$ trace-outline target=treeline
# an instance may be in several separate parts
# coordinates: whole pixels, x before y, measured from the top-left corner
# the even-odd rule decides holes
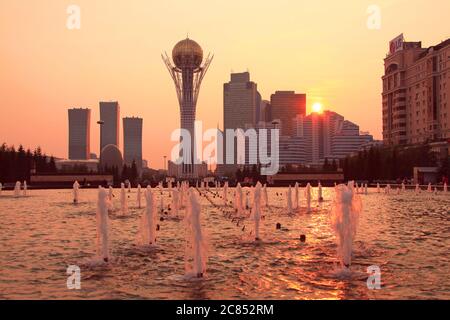
[[[117,166],[100,168],[100,173],[113,175],[114,184],[118,184],[127,180],[128,180],[134,185],[140,182],[139,175],[137,168],[136,162],[133,160],[132,164],[128,167],[125,163],[122,168],[119,169]]]
[[[259,165],[247,165],[242,168],[237,169],[235,176],[236,178],[236,182],[241,182],[250,181],[257,182],[255,181],[265,182],[266,178],[266,177],[261,175],[261,166]]]
[[[33,152],[29,149],[25,150],[21,144],[17,150],[16,150],[14,146],[9,146],[4,142],[0,147],[0,182],[4,183],[6,182],[29,181],[31,169],[35,169],[37,173],[55,173],[56,169],[55,160],[52,156],[50,157],[43,153],[40,147],[37,147]]]
[[[448,160],[439,161],[438,157],[433,153],[427,144],[408,147],[389,147],[381,146],[373,147],[368,150],[361,151],[356,155],[345,158],[340,161],[340,167],[343,169],[346,180],[366,180],[370,182],[376,180],[395,180],[409,178],[413,178],[413,167],[440,167],[443,175],[448,174]]]

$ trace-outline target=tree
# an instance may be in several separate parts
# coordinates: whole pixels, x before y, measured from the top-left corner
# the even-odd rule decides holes
[[[138,175],[137,166],[135,160],[133,160],[130,171],[129,176],[129,178],[132,183],[136,183],[137,181]]]
[[[338,170],[338,165],[336,159],[333,159],[331,167],[332,171],[335,172]]]
[[[128,179],[129,181],[129,172],[128,168],[126,164],[124,164],[122,169],[121,180],[124,181]]]
[[[329,171],[330,167],[329,168],[329,163],[328,158],[325,158],[323,166],[323,171]]]

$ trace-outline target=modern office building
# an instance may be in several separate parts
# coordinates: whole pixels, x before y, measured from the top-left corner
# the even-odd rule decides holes
[[[270,101],[264,100],[262,100],[260,106],[260,114],[258,123],[259,122],[271,122],[272,117],[271,114],[271,108]]]
[[[261,102],[261,97],[257,91],[257,84],[250,80],[250,72],[244,72],[242,73],[232,73],[230,81],[224,84],[224,116],[224,130],[229,129],[237,129],[239,128],[244,129],[249,124],[256,124],[257,113],[259,108],[257,104]]]
[[[429,141],[446,140],[450,139],[450,39],[428,48],[422,47],[422,42],[406,42],[402,34],[390,42],[390,52],[384,60],[385,73],[382,78],[383,91],[382,96],[383,128],[383,142],[388,145],[400,145],[421,143]]]
[[[124,161],[127,166],[131,166],[134,160],[138,170],[140,173],[142,169],[142,139],[143,119],[135,117],[127,117],[123,119],[123,149]]]
[[[180,107],[180,117],[181,129],[187,130],[191,136],[191,153],[179,154],[183,159],[180,170],[175,171],[180,173],[182,178],[197,178],[198,174],[197,169],[201,168],[194,164],[199,162],[195,157],[195,136],[194,125],[196,117],[196,107],[202,81],[212,61],[213,56],[209,55],[204,60],[202,47],[196,42],[188,38],[177,43],[173,49],[172,54],[173,64],[167,54],[162,56],[164,62],[174,82]]]
[[[71,160],[86,160],[90,159],[90,129],[91,109],[76,108],[68,110],[69,130],[69,137],[68,158]]]
[[[295,134],[295,130],[293,126],[293,119],[298,115],[306,115],[306,94],[298,94],[293,91],[276,91],[275,94],[272,94],[270,103],[271,109],[271,120],[279,120],[282,126],[281,133],[282,136],[292,136]]]
[[[100,153],[106,145],[115,145],[119,148],[119,141],[120,119],[120,107],[118,102],[100,102],[100,121],[101,125],[100,132]]]
[[[262,99],[257,90],[257,84],[250,80],[250,72],[243,72],[241,73],[232,73],[229,82],[225,83],[223,87],[224,92],[223,99],[223,114],[224,124],[223,128],[225,132],[230,129],[234,130],[239,129],[245,130],[246,127],[255,127],[261,114],[261,109]],[[226,163],[227,156],[225,150],[223,151],[224,161],[224,165],[217,165],[217,171],[221,174],[231,173],[234,174],[238,168],[237,149],[237,142],[236,138],[234,144],[235,146],[233,163]],[[225,135],[224,140],[224,145],[227,144]]]

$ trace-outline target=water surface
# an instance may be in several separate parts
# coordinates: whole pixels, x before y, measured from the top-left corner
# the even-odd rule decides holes
[[[182,210],[180,220],[173,217],[158,222],[161,228],[158,234],[158,248],[152,249],[136,245],[140,219],[143,209],[136,208],[136,189],[129,193],[129,214],[124,217],[119,210],[119,190],[115,190],[115,210],[110,219],[112,262],[107,265],[95,265],[96,243],[95,217],[97,190],[80,190],[80,204],[72,204],[72,190],[31,190],[28,197],[13,198],[12,192],[3,192],[0,198],[0,299],[294,299],[450,299],[449,255],[450,207],[450,194],[429,195],[424,192],[417,196],[411,191],[398,195],[377,194],[375,189],[369,189],[369,195],[361,195],[364,206],[354,247],[353,263],[350,274],[340,273],[337,263],[335,238],[330,226],[329,211],[334,190],[324,188],[325,203],[313,202],[314,213],[306,214],[304,193],[301,194],[301,210],[294,215],[287,215],[285,195],[286,189],[269,188],[270,208],[263,208],[264,219],[261,224],[262,243],[254,243],[251,220],[236,223],[225,214],[232,209],[223,207],[223,200],[209,193],[209,200],[201,197],[203,225],[209,235],[210,251],[207,278],[200,280],[184,279],[185,236]],[[382,275],[382,290],[367,289],[367,266],[379,265]],[[68,290],[66,269],[70,265],[78,265],[81,269],[81,290]],[[168,190],[163,195],[165,205],[170,202]],[[300,234],[306,234],[306,244],[299,241]],[[276,223],[282,223],[282,230],[275,230]],[[157,205],[161,195],[155,191]],[[231,201],[233,189],[228,189]]]

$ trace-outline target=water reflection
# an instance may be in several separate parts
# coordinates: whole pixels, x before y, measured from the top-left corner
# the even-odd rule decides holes
[[[430,196],[424,193],[419,195],[409,192],[398,195],[377,194],[375,190],[369,190],[369,195],[361,195],[366,210],[362,213],[354,247],[352,273],[345,277],[337,271],[336,246],[328,215],[334,189],[323,188],[324,202],[319,204],[312,195],[312,213],[308,215],[304,192],[300,193],[300,211],[292,215],[287,214],[285,196],[287,189],[268,189],[270,208],[262,207],[261,233],[262,243],[254,244],[253,222],[249,220],[232,221],[221,206],[223,201],[220,197],[201,198],[205,227],[211,244],[207,278],[200,280],[184,279],[185,230],[183,220],[167,218],[159,222],[158,248],[150,250],[136,244],[140,216],[144,209],[138,209],[134,202],[136,189],[130,197],[129,212],[125,217],[121,215],[119,199],[114,197],[114,211],[110,217],[112,262],[108,265],[94,265],[96,231],[95,226],[96,190],[80,190],[78,205],[72,204],[72,190],[44,191],[28,191],[29,196],[16,198],[4,191],[0,199],[0,294],[0,298],[65,299],[134,299],[139,298],[166,299],[351,299],[450,298],[449,261],[449,221],[450,195]],[[82,291],[68,290],[66,286],[66,267],[71,264],[80,265],[82,275]],[[367,266],[379,265],[382,273],[382,290],[367,290]],[[233,199],[233,189],[229,189],[228,199]],[[306,235],[306,242],[300,242],[300,234]],[[164,192],[164,204],[171,201]],[[278,222],[283,226],[280,230],[275,229]],[[155,193],[157,204],[161,194]]]

